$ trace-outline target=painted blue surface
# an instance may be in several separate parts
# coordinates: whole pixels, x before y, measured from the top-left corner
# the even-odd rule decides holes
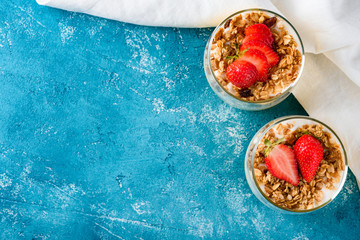
[[[254,134],[265,123],[279,116],[306,113],[292,96],[275,108],[259,112],[245,112],[226,106],[210,89],[203,73],[202,56],[211,29],[192,29],[158,28],[137,26],[39,6],[33,1],[0,1],[0,211],[0,239],[210,239],[360,239],[360,198],[354,176],[350,173],[343,189],[335,201],[325,208],[311,214],[298,216],[280,214],[264,207],[250,191],[245,178],[243,160],[247,145]]]

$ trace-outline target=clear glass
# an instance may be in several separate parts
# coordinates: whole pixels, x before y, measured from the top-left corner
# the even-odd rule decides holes
[[[280,211],[284,213],[293,213],[295,214],[312,212],[321,208],[325,206],[331,202],[338,194],[341,190],[345,182],[347,176],[348,168],[348,163],[346,153],[343,145],[341,141],[334,131],[330,127],[323,123],[318,120],[305,116],[299,116],[293,115],[279,118],[272,121],[268,123],[264,126],[255,134],[248,147],[245,157],[245,173],[247,181],[251,189],[254,194],[260,201],[271,209]],[[325,131],[329,132],[337,142],[340,146],[345,168],[342,174],[341,179],[336,189],[331,196],[329,200],[314,208],[306,210],[294,210],[282,207],[277,205],[271,201],[271,199],[266,196],[261,189],[255,178],[254,167],[255,153],[261,140],[269,130],[278,124],[283,123],[290,120],[290,121],[303,122],[300,124],[319,124],[323,126]]]
[[[276,13],[268,10],[262,9],[247,9],[235,13],[227,18],[217,26],[211,35],[207,43],[204,55],[204,68],[206,77],[210,85],[213,90],[223,101],[232,106],[244,110],[254,111],[263,110],[272,107],[278,104],[287,98],[299,80],[301,76],[303,69],[305,61],[304,48],[300,37],[298,33],[288,20]],[[297,79],[282,93],[272,98],[267,100],[257,101],[249,101],[243,100],[235,96],[229,92],[219,83],[211,66],[211,61],[210,57],[211,51],[211,46],[216,33],[225,24],[227,20],[237,15],[242,14],[250,13],[251,12],[262,12],[266,13],[269,17],[277,17],[281,22],[281,23],[288,32],[289,34],[293,36],[298,46],[298,48],[302,56],[302,62],[299,71]]]

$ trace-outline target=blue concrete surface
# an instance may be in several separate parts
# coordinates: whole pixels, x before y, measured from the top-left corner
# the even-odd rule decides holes
[[[6,0],[0,2],[0,216],[0,239],[263,239],[360,239],[360,195],[355,182],[354,176],[350,173],[343,189],[335,201],[325,208],[311,214],[298,216],[281,214],[264,207],[250,191],[245,178],[243,160],[247,145],[254,134],[263,124],[277,117],[293,114],[307,114],[292,96],[275,108],[259,112],[246,112],[227,106],[212,92],[204,76],[202,58],[205,45],[212,29],[185,29],[144,27],[38,6],[34,1]]]

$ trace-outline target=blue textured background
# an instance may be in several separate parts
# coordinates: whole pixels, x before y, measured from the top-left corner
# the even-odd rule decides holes
[[[0,209],[0,239],[180,239],[213,238],[232,239],[237,238],[256,239],[360,239],[360,198],[354,176],[350,173],[343,189],[335,201],[325,208],[311,214],[298,216],[281,214],[264,207],[250,191],[245,178],[243,160],[247,145],[254,134],[263,124],[279,116],[306,113],[292,96],[275,108],[259,112],[240,111],[225,105],[211,90],[204,76],[202,58],[205,45],[212,29],[192,29],[160,28],[137,26],[39,6],[33,1],[0,1]]]

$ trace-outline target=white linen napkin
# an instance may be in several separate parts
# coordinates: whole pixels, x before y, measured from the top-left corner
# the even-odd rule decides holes
[[[134,0],[36,0],[39,4],[77,12],[81,12],[106,18],[142,25],[181,27],[214,27],[222,20],[236,11],[248,8],[264,8],[278,12],[290,21],[298,31],[304,43],[306,54],[306,63],[302,78],[295,90],[294,95],[310,115],[326,123],[335,130],[343,141],[348,155],[349,165],[358,180],[360,179],[360,127],[356,125],[360,118],[360,66],[360,13],[360,1],[342,0],[333,1],[327,0],[305,0],[301,1],[293,0],[282,1],[278,0],[249,0],[245,1],[235,0]]]

